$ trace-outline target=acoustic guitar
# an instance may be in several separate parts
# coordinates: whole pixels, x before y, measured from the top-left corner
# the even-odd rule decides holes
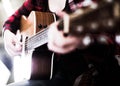
[[[27,18],[24,16],[21,17],[21,25],[20,29],[21,33],[21,40],[23,43],[23,48],[21,56],[18,56],[14,58],[14,69],[13,67],[14,73],[14,79],[17,83],[17,81],[33,79],[50,79],[52,76],[53,70],[52,66],[53,66],[52,62],[53,64],[54,53],[48,50],[46,45],[47,41],[47,34],[48,28],[47,26],[51,24],[51,23],[56,21],[55,16],[55,14],[47,12],[44,12],[32,11],[28,17]],[[19,64],[21,65],[18,65]]]
[[[22,56],[21,54],[21,58],[26,58],[30,59],[23,63],[27,63],[25,62],[29,61],[29,70],[31,70],[31,72],[30,73],[26,73],[26,75],[28,75],[26,79],[49,79],[52,77],[53,71],[54,53],[49,51],[48,49],[44,50],[45,45],[46,47],[47,41],[47,34],[49,27],[49,26],[51,23],[56,21],[56,18],[54,13],[44,12],[32,11],[29,16],[30,17],[26,18],[23,16],[21,19],[21,33],[23,37],[23,39],[22,41],[24,42]],[[77,36],[81,36],[80,35],[89,33],[91,34],[98,33],[96,34],[103,33],[111,33],[113,34],[117,32],[120,32],[119,26],[120,22],[120,12],[119,14],[120,8],[120,1],[118,0],[114,0],[110,2],[108,1],[103,0],[101,1],[100,1],[92,7],[93,6],[87,7],[83,7],[85,8],[78,9],[74,12],[70,14],[69,13],[69,18],[65,19],[63,19],[65,18],[57,20],[60,22],[58,26],[58,28],[64,32],[64,35],[69,35],[69,34]],[[69,29],[67,28],[64,27],[69,27]],[[67,26],[66,24],[67,22]],[[24,65],[23,67],[25,67]],[[64,28],[66,29],[63,29]]]

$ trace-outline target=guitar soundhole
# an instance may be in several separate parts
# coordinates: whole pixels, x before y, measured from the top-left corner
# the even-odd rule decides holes
[[[47,28],[47,25],[45,25],[39,24],[38,27],[39,29],[46,28]]]
[[[42,29],[42,25],[40,23],[38,26],[39,29]]]
[[[47,25],[42,26],[45,28],[47,28]]]

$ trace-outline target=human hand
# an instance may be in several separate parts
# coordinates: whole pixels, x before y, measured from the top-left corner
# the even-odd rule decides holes
[[[58,27],[59,22],[54,22],[56,23],[51,24],[48,32],[48,49],[52,51],[57,53],[64,54],[71,52],[77,48],[80,47],[78,48],[82,49],[86,47],[91,43],[91,39],[90,36],[86,35],[82,35],[78,37],[77,36],[69,35],[66,37],[63,35],[65,33],[61,30],[58,30],[57,25]],[[59,13],[60,17],[62,17],[66,14],[65,13],[61,13],[63,12]]]
[[[21,38],[20,33],[18,30],[16,35],[9,30],[5,30],[4,35],[4,43],[5,49],[10,56],[12,57],[13,56],[20,55],[22,50],[22,43],[20,41],[20,36]]]

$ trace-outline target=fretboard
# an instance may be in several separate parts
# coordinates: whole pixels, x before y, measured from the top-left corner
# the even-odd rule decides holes
[[[30,50],[38,47],[47,43],[48,42],[48,38],[47,31],[48,33],[48,28],[46,28],[44,29],[33,36],[27,39],[26,38],[25,47],[26,50]]]

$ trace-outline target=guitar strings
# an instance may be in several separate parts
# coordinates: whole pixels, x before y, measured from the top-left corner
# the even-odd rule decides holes
[[[46,43],[47,43],[47,39],[48,37],[47,36],[48,28],[45,28],[45,29],[37,33],[33,36],[27,39],[26,42],[26,48],[27,50],[37,48],[37,47],[42,45]]]

